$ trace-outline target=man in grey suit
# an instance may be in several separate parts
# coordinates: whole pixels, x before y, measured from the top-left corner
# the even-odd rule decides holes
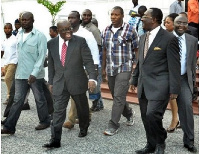
[[[196,85],[196,56],[198,44],[198,42],[197,38],[193,37],[193,36],[186,33],[188,22],[187,18],[179,15],[179,16],[175,18],[174,25],[174,35],[181,41],[179,42],[181,57],[181,91],[177,98],[178,110],[179,117],[181,125],[181,127],[184,133],[183,137],[184,147],[188,149],[188,151],[193,152],[197,152],[197,150],[195,146],[194,145],[194,121],[193,117],[192,98],[193,90]]]
[[[142,119],[146,133],[147,143],[145,147],[141,149],[136,151],[137,154],[143,154],[150,153],[163,154],[165,147],[165,140],[167,137],[167,133],[163,126],[162,122],[163,116],[167,106],[169,99],[176,99],[180,91],[180,59],[178,41],[176,37],[171,33],[170,33],[165,30],[160,26],[162,22],[163,15],[161,10],[157,8],[151,8],[146,11],[141,19],[143,23],[143,27],[147,32],[141,36],[139,43],[139,53],[138,62],[135,69],[133,73],[133,79],[131,83],[131,89],[135,90],[136,85],[137,87],[138,96]]]
[[[60,148],[60,143],[62,131],[62,126],[65,120],[66,116],[66,110],[70,96],[73,98],[76,104],[79,121],[80,132],[78,137],[83,137],[87,135],[87,131],[89,126],[89,111],[88,100],[86,94],[87,90],[93,91],[95,89],[96,75],[94,63],[92,57],[91,52],[84,38],[73,35],[72,36],[73,30],[70,22],[66,20],[60,20],[57,25],[59,36],[50,40],[47,45],[49,51],[48,58],[48,66],[49,80],[50,88],[52,92],[54,100],[54,106],[53,121],[51,125],[51,129],[52,137],[49,143],[44,145],[43,147],[50,148]],[[86,75],[83,65],[85,66],[87,71],[89,75],[89,82]]]

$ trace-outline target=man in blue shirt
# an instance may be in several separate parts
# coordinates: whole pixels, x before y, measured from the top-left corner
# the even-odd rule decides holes
[[[14,134],[16,130],[15,128],[21,112],[26,95],[29,88],[29,86],[32,90],[35,98],[37,109],[39,120],[39,125],[34,129],[39,130],[45,129],[50,126],[50,119],[48,114],[47,103],[44,94],[43,88],[44,76],[45,74],[43,65],[47,49],[47,41],[45,35],[40,32],[33,27],[34,18],[32,12],[26,12],[22,14],[22,20],[21,18],[22,26],[23,30],[19,32],[17,49],[18,59],[18,64],[15,76],[15,88],[16,92],[15,93],[14,102],[10,110],[9,114],[2,130],[1,129],[1,134]]]

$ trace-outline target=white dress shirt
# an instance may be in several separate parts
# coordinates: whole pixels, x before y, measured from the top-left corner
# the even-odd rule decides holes
[[[13,35],[9,36],[11,37],[5,39],[2,44],[2,49],[0,50],[4,51],[4,65],[13,64],[17,64],[18,61],[17,56],[17,38]]]
[[[149,45],[148,43],[149,46],[147,47],[150,47],[157,34],[160,29],[160,26],[157,27],[151,31],[150,30],[149,41]]]

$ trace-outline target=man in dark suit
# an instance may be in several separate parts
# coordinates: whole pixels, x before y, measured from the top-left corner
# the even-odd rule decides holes
[[[181,125],[181,127],[184,133],[183,139],[184,145],[184,147],[188,149],[188,151],[193,152],[197,152],[197,150],[195,146],[194,145],[194,121],[193,116],[192,99],[192,95],[195,91],[193,90],[196,85],[196,56],[198,44],[198,39],[186,33],[188,22],[187,18],[179,15],[179,16],[175,18],[174,25],[174,35],[181,41],[179,42],[181,57],[181,91],[177,98],[178,110],[179,117]]]
[[[163,154],[165,147],[165,140],[167,137],[167,133],[163,126],[162,122],[163,116],[167,106],[169,99],[176,99],[180,91],[180,59],[178,41],[176,37],[173,34],[166,31],[160,26],[162,21],[163,15],[161,10],[157,8],[150,8],[145,12],[143,18],[142,16],[143,28],[148,32],[141,36],[139,44],[139,53],[138,62],[135,69],[133,73],[133,79],[131,83],[131,89],[135,90],[136,85],[137,87],[138,96],[142,119],[146,133],[147,142],[146,146],[142,149],[136,151],[137,154],[143,154],[150,153]]]
[[[65,20],[60,20],[57,25],[59,36],[50,40],[47,45],[49,53],[48,56],[48,69],[49,77],[50,91],[52,91],[54,102],[54,106],[53,121],[51,125],[51,129],[52,137],[49,143],[44,145],[44,147],[49,148],[56,148],[60,147],[60,143],[62,131],[62,126],[66,117],[66,110],[70,96],[73,98],[76,104],[79,121],[80,132],[78,137],[83,137],[87,135],[87,131],[89,126],[89,111],[88,100],[86,94],[89,86],[90,91],[92,91],[95,89],[96,75],[95,68],[90,49],[89,49],[85,39],[72,34],[73,30],[69,21]],[[85,66],[89,76],[89,82],[83,66]]]

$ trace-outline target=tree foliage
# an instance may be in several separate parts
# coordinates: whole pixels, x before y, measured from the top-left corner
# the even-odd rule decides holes
[[[52,25],[55,25],[56,21],[55,16],[56,18],[57,13],[61,10],[61,7],[67,2],[64,0],[65,1],[60,1],[55,4],[54,5],[51,1],[47,0],[37,0],[38,3],[43,5],[47,8],[50,13],[52,17]]]

